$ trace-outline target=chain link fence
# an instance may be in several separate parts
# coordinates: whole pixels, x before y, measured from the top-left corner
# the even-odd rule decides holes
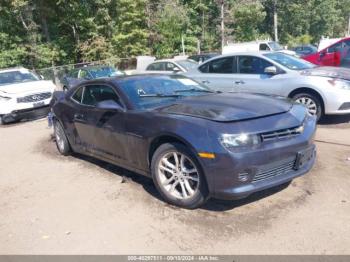
[[[74,69],[81,68],[88,66],[96,66],[103,65],[112,66],[121,71],[127,71],[136,69],[137,62],[137,58],[112,58],[104,60],[96,61],[65,65],[61,66],[56,66],[45,68],[35,70],[37,74],[43,76],[45,80],[52,80],[57,87],[57,89],[61,90],[63,86],[62,85],[62,80],[65,74],[69,72]]]

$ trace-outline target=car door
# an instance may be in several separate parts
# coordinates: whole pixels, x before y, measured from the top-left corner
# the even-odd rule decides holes
[[[203,64],[198,68],[199,72],[197,73],[192,73],[188,75],[190,77],[202,83],[212,89],[225,92],[235,92],[235,82],[237,79],[236,73],[237,71],[236,65],[236,61],[234,56],[226,56],[228,57],[223,57],[212,60],[207,62]]]
[[[276,66],[270,62],[260,57],[254,56],[250,56],[246,55],[244,56],[238,56],[237,59],[238,64],[237,69],[238,69],[237,78],[235,82],[237,91],[241,92],[256,93],[267,94],[280,95],[280,89],[286,82],[286,78],[285,74],[278,74],[274,75],[265,73],[265,68],[272,66]]]
[[[318,62],[319,65],[324,66],[338,66],[340,65],[341,55],[342,42],[339,42],[332,45],[319,53]]]
[[[74,116],[74,120],[78,136],[85,147],[87,151],[97,156],[101,157],[122,163],[126,161],[125,126],[125,112],[107,109],[102,109],[97,107],[98,103],[105,101],[112,100],[119,104],[123,108],[123,104],[113,87],[105,84],[99,85],[86,85],[84,88],[83,96],[80,110]]]

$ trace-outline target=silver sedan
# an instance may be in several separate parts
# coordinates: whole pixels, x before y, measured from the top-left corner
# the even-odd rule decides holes
[[[319,120],[323,115],[350,114],[350,69],[331,67],[318,67],[304,60],[285,54],[278,52],[246,52],[242,53],[236,53],[220,56],[207,61],[195,69],[183,74],[205,84],[212,89],[227,92],[243,92],[267,94],[288,97],[297,102],[304,104],[308,109],[310,114],[316,115]]]

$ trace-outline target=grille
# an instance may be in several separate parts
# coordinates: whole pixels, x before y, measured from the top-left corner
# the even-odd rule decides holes
[[[50,98],[52,94],[51,92],[44,92],[46,93],[41,93],[30,95],[23,97],[17,98],[17,102],[20,103],[25,103],[36,102],[44,100]]]
[[[252,181],[252,182],[256,182],[271,178],[278,176],[283,175],[295,169],[294,168],[294,167],[296,159],[295,157],[294,159],[284,163],[276,166],[272,168],[261,170],[255,175]]]
[[[304,128],[303,126],[299,126],[299,127],[290,128],[276,131],[264,133],[261,134],[262,141],[266,141],[284,138],[289,138],[300,134],[303,132]]]

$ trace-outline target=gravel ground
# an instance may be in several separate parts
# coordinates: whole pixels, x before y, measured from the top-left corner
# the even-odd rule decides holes
[[[161,200],[150,180],[112,165],[78,155],[65,157],[59,155],[50,136],[51,130],[47,129],[45,120],[22,123],[0,127],[0,254],[190,254],[350,254],[350,160],[350,128],[349,119],[333,118],[326,121],[319,126],[317,136],[318,157],[316,165],[309,174],[295,180],[290,184],[258,193],[244,200],[236,201],[226,201],[212,200],[203,208],[190,211],[169,206]]]

